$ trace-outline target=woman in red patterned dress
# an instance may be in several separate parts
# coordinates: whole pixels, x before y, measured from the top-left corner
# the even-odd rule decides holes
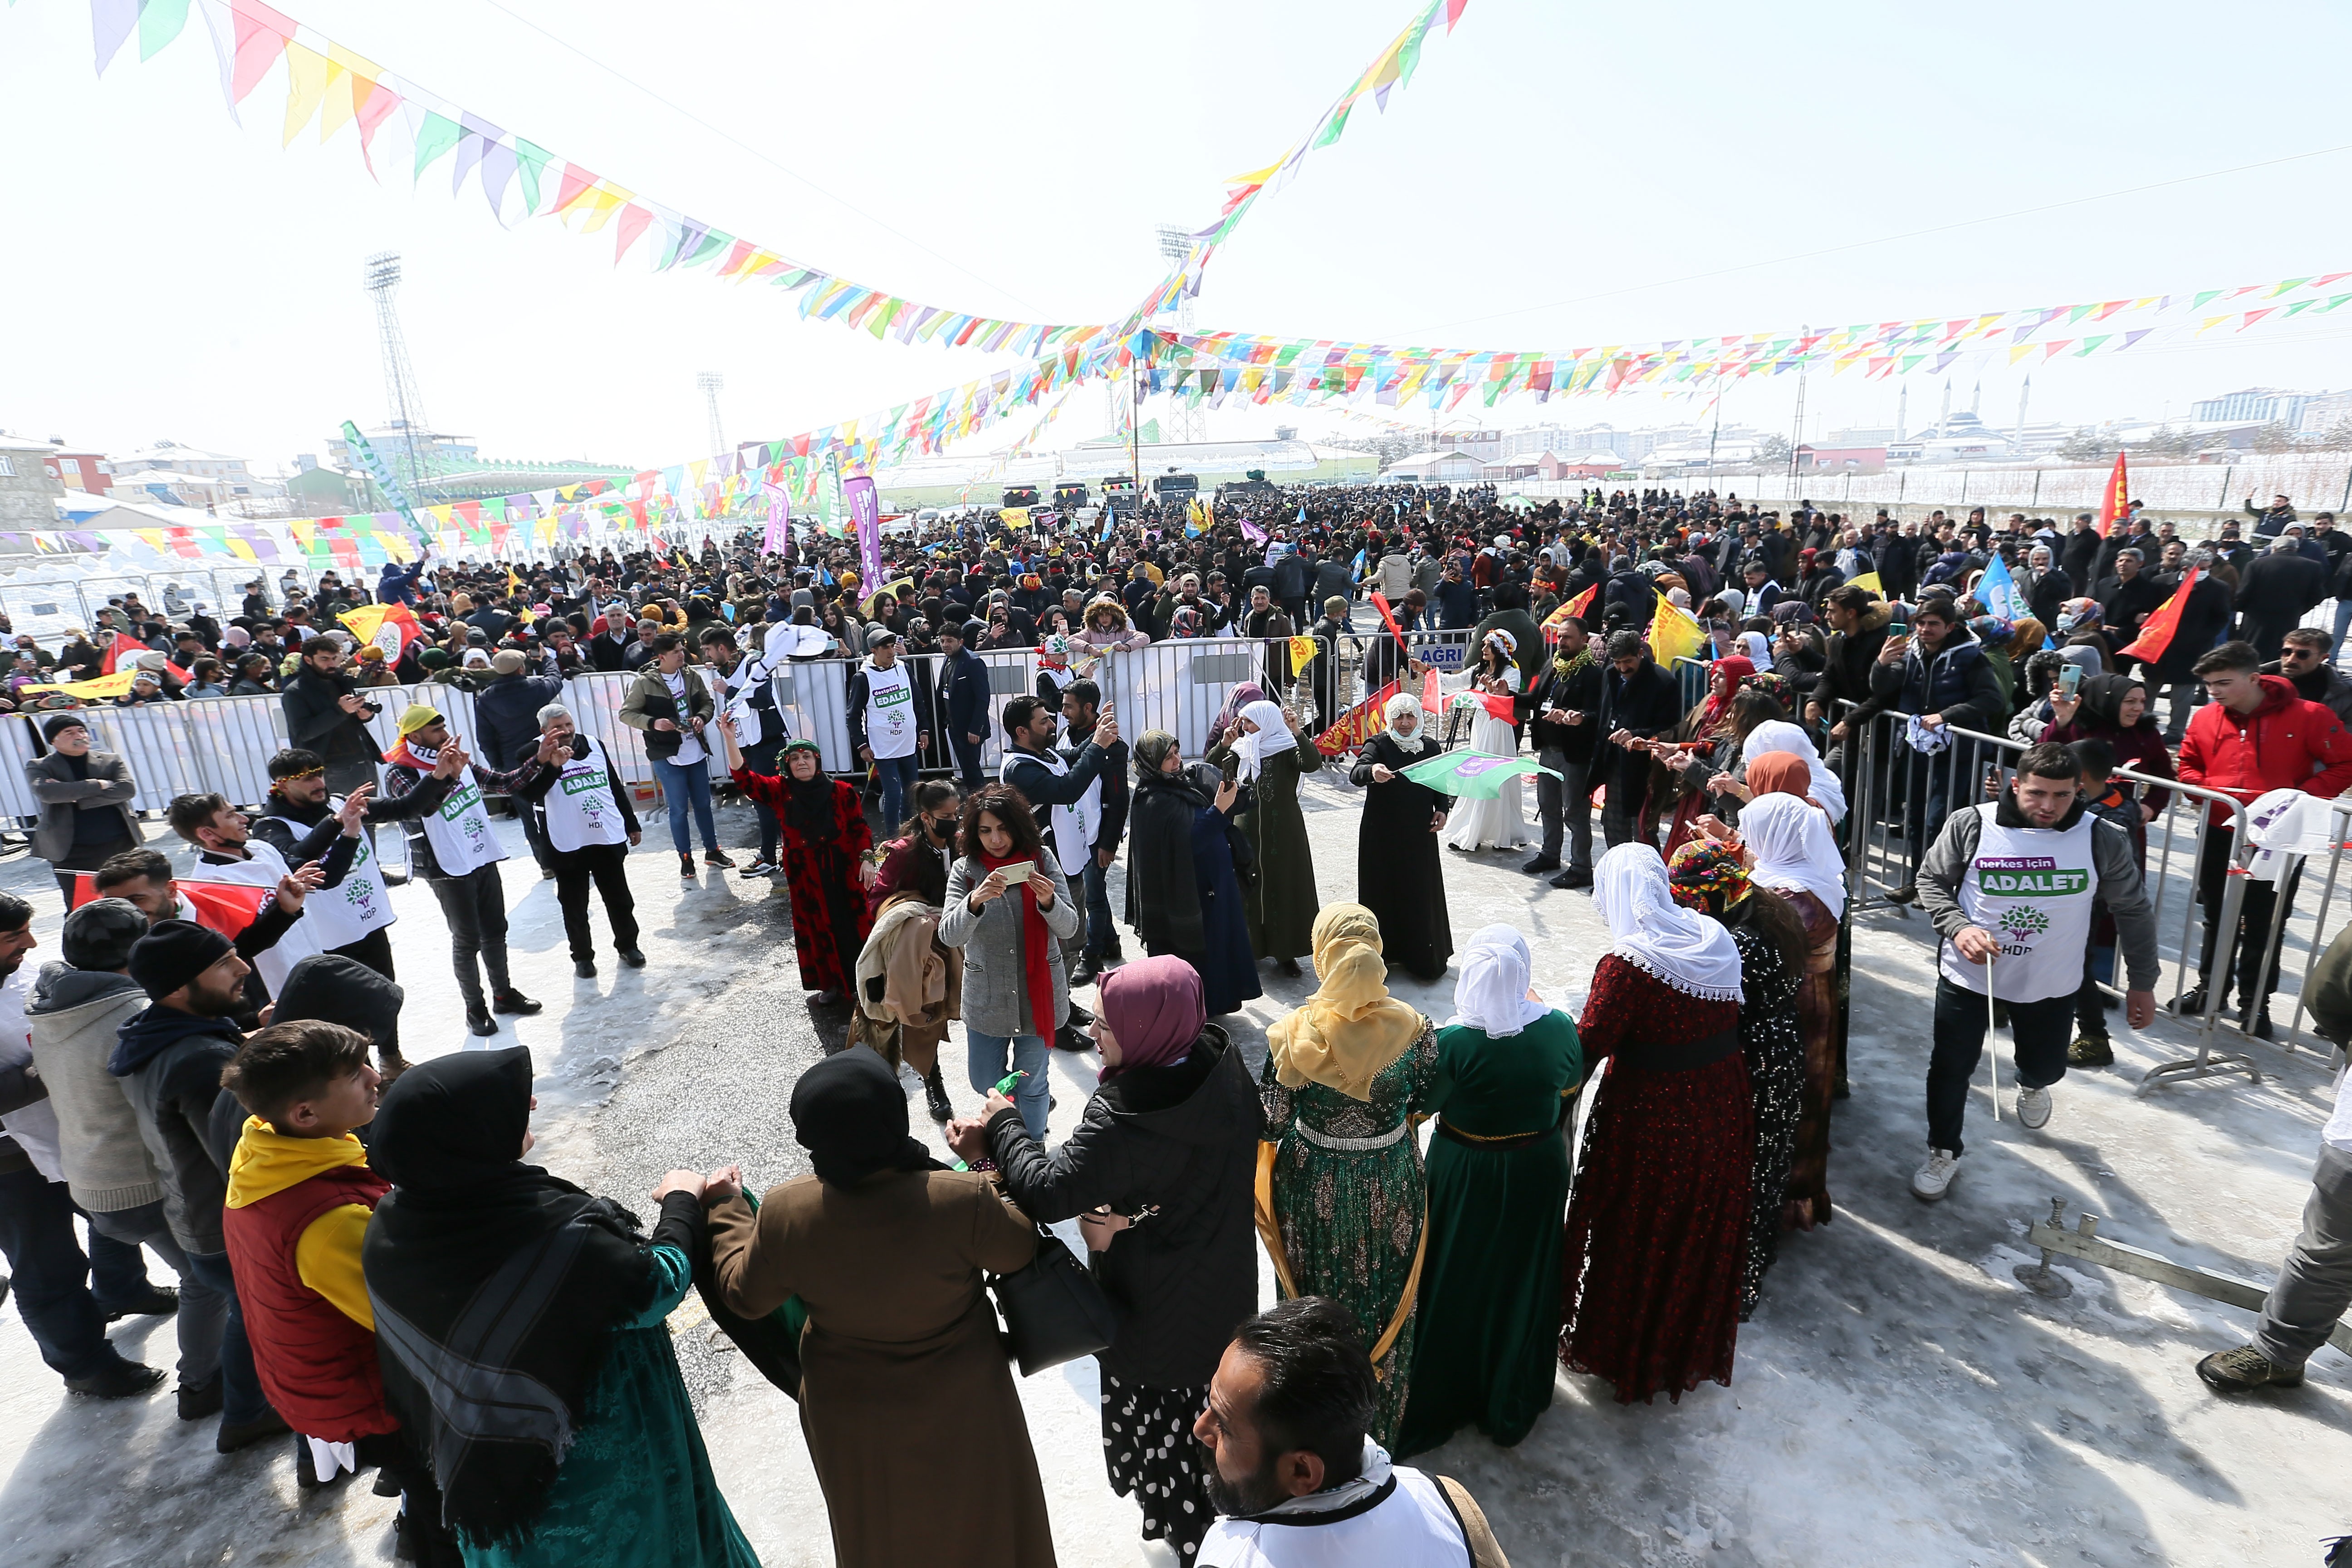
[[[1565,1232],[1561,1360],[1570,1370],[1609,1378],[1621,1403],[1649,1402],[1661,1390],[1675,1400],[1706,1379],[1729,1384],[1748,1238],[1753,1132],[1752,1094],[1738,1040],[1742,961],[1724,926],[1675,904],[1664,863],[1650,847],[1633,843],[1610,851],[1596,866],[1596,900],[1612,931],[1612,949],[1600,960],[1579,1029],[1588,1064],[1608,1063],[1591,1108]]]
[[[796,948],[803,989],[815,991],[818,1004],[835,1003],[847,996],[857,958],[873,924],[864,892],[878,875],[869,858],[873,838],[855,787],[823,774],[817,743],[804,739],[788,742],[782,752],[782,776],[754,773],[744,763],[731,720],[719,721],[732,782],[774,814],[781,830]]]

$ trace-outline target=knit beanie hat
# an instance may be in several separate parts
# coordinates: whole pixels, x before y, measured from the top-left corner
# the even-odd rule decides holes
[[[79,713],[68,712],[57,714],[43,722],[43,736],[45,741],[54,742],[60,734],[68,729],[87,729],[87,722]]]
[[[81,971],[121,971],[127,965],[134,944],[146,934],[150,925],[143,911],[125,899],[109,897],[94,900],[75,909],[64,921],[60,951],[66,963]]]
[[[183,988],[233,949],[228,937],[197,923],[173,919],[158,922],[131,948],[128,965],[131,976],[152,1000],[159,1000]]]

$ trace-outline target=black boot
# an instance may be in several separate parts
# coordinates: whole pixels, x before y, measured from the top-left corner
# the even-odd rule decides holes
[[[934,1120],[943,1123],[952,1120],[954,1113],[936,1062],[933,1068],[923,1079],[929,1112]]]

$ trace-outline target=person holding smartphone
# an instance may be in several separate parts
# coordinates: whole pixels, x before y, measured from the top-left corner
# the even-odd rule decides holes
[[[1024,1075],[1013,1097],[1031,1138],[1045,1139],[1049,1108],[1048,1042],[1070,1017],[1067,972],[1056,946],[1074,936],[1081,921],[1080,901],[1068,897],[1061,868],[1018,788],[1000,781],[974,792],[965,802],[958,840],[960,858],[950,870],[938,940],[964,952],[963,1000],[969,1076],[974,1091],[986,1096],[1011,1068]]]

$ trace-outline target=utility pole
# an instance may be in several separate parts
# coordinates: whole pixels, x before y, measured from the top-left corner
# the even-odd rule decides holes
[[[1801,358],[1800,370],[1788,470],[1788,492],[1785,500],[1798,500],[1798,479],[1801,447],[1803,441],[1803,427],[1809,362]],[[1811,336],[1810,328],[1809,324],[1801,331],[1801,341]]]
[[[426,499],[423,482],[430,466],[418,444],[433,439],[393,298],[403,278],[400,258],[396,253],[380,253],[365,259],[364,288],[373,298],[377,314],[390,418],[402,430],[412,500],[420,506]]]
[[[709,452],[714,457],[721,456],[727,451],[719,403],[719,394],[723,388],[723,376],[715,371],[698,374],[697,387],[705,395],[708,413]]]

